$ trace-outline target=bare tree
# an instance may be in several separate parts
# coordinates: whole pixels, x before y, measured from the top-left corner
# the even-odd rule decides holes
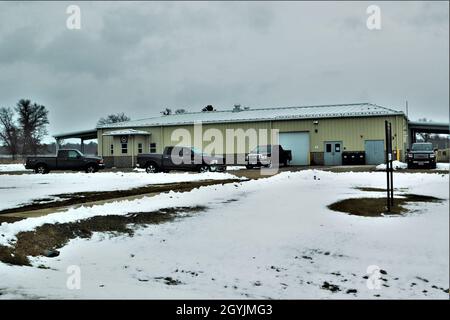
[[[17,125],[14,120],[14,113],[12,108],[0,108],[0,139],[8,151],[12,156],[15,161],[17,155],[19,151],[19,129]]]
[[[172,109],[168,108],[165,108],[162,112],[161,110],[161,114],[167,116],[167,115],[171,115],[172,113]]]
[[[215,111],[214,107],[212,105],[208,105],[202,109],[202,112],[208,112]]]
[[[100,118],[97,123],[97,126],[99,126],[107,124],[117,123],[122,122],[129,121],[132,119],[125,114],[126,113],[120,112],[122,113],[112,114],[109,115],[105,118]]]
[[[21,99],[17,104],[16,109],[18,116],[19,127],[21,131],[23,140],[22,153],[24,155],[28,153],[36,154],[41,145],[41,139],[47,134],[46,125],[49,124],[48,115],[48,111],[45,106],[34,103],[26,99]]]

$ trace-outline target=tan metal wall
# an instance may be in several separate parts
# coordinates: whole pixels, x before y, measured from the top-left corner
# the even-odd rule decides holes
[[[305,120],[283,121],[273,122],[272,128],[281,130],[279,132],[302,131],[306,131],[310,133],[310,152],[324,152],[324,141],[342,141],[344,150],[347,151],[364,151],[364,147],[365,140],[384,140],[384,121],[388,119],[392,124],[394,140],[392,145],[400,150],[404,150],[405,135],[407,132],[407,125],[403,116],[393,116],[391,117],[377,117],[355,118],[317,119]],[[313,123],[318,120],[318,124]]]
[[[242,129],[239,135],[242,137],[246,130],[251,129],[264,130],[277,129],[281,132],[293,132],[298,131],[309,132],[310,140],[310,152],[324,152],[324,141],[343,141],[343,151],[364,151],[365,140],[384,140],[384,121],[388,119],[392,124],[394,140],[393,147],[399,150],[402,160],[408,137],[407,123],[404,116],[394,116],[384,117],[339,118],[325,119],[313,119],[270,121],[217,124],[206,124],[202,125],[203,132],[209,129],[219,130],[225,138],[227,129]],[[194,146],[194,125],[185,125],[183,126],[174,126],[139,128],[129,128],[133,129],[144,130],[152,134],[146,141],[143,137],[137,138],[144,143],[144,153],[149,153],[149,142],[157,143],[157,152],[161,153],[164,147],[179,143],[174,138],[173,134],[179,129],[186,130],[192,138],[189,144]],[[123,156],[120,152],[120,137],[101,136],[106,132],[113,131],[112,129],[104,130],[99,129],[98,133],[99,149],[99,155],[110,156],[110,144],[114,143],[114,156]],[[259,142],[251,143],[247,140],[244,146],[237,145],[236,140],[233,152],[237,154],[247,152],[256,146]],[[225,147],[225,140],[215,153],[224,154],[228,151]],[[204,149],[210,142],[203,142],[199,147]],[[137,154],[137,139],[134,154]],[[131,155],[131,146],[129,146],[129,155]],[[271,142],[269,133],[269,143]]]
[[[121,154],[121,147],[120,136],[105,136],[102,134],[110,132],[115,130],[101,129],[98,130],[98,152],[99,156],[111,156],[110,149],[112,143],[114,147],[114,156],[129,156],[133,154],[136,155],[138,154],[138,144],[141,143],[143,144],[143,153],[147,153],[150,152],[150,143],[157,143],[157,152],[162,151],[161,140],[161,127],[153,127],[151,128],[139,128],[139,130],[150,132],[150,136],[139,136],[129,137],[128,144],[128,154]],[[134,150],[133,147],[133,138],[134,140]]]

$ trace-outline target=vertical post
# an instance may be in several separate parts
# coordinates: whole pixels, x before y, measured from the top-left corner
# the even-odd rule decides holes
[[[388,122],[389,121],[385,120],[385,154],[386,170],[387,186],[386,184],[387,200],[387,211],[390,212],[390,204],[391,206],[390,197],[390,188],[389,161],[389,146],[388,127]]]
[[[80,147],[81,150],[80,150],[84,155],[84,140],[85,139],[81,138],[81,142]]]
[[[394,187],[393,186],[393,170],[394,172],[393,165],[393,159],[392,136],[392,127],[390,122],[389,124],[389,143],[390,147],[389,150],[391,155],[390,160],[390,190],[391,194],[390,197],[391,203],[391,207],[393,207],[394,203],[393,197],[394,199],[393,191]]]
[[[131,156],[132,160],[131,158],[132,162],[131,160],[132,164],[131,162],[132,165],[131,166],[133,170],[134,166],[134,162],[135,146],[135,137],[137,136],[133,135],[130,135],[130,137],[132,140],[132,158]]]

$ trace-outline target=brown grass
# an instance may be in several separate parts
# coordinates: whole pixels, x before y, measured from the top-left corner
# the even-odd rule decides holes
[[[372,217],[379,217],[385,215],[402,215],[408,212],[408,210],[405,205],[416,202],[438,202],[443,200],[441,199],[430,196],[419,195],[415,194],[401,194],[402,198],[394,198],[394,204],[389,212],[387,211],[386,198],[370,198],[366,197],[362,198],[352,198],[339,201],[328,206],[328,208],[334,211],[342,212],[354,215]],[[375,187],[370,189],[376,189]]]
[[[28,211],[39,210],[50,208],[56,208],[97,201],[101,201],[147,194],[161,192],[175,191],[182,192],[186,192],[198,187],[219,184],[226,184],[246,181],[245,180],[233,179],[227,179],[223,180],[213,180],[199,181],[175,183],[155,185],[150,185],[131,189],[110,191],[87,192],[83,192],[64,194],[52,195],[62,200],[57,201],[51,198],[36,199],[30,203],[13,208],[5,209],[0,211],[0,214],[13,213]]]
[[[16,235],[17,240],[13,247],[0,246],[0,261],[10,264],[17,265],[31,265],[27,256],[38,256],[43,255],[46,250],[55,250],[60,248],[67,244],[69,240],[79,237],[82,238],[90,238],[93,232],[109,232],[115,234],[123,234],[134,235],[133,226],[139,225],[158,224],[173,220],[179,213],[191,213],[205,210],[205,207],[198,206],[196,207],[176,207],[158,210],[151,212],[140,212],[132,213],[122,216],[117,215],[97,216],[76,222],[51,224],[45,224],[38,227],[33,231],[21,232]]]

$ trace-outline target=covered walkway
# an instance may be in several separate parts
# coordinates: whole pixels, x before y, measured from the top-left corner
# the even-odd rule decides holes
[[[86,130],[74,132],[65,133],[53,135],[53,136],[56,140],[56,145],[57,151],[60,147],[61,143],[62,140],[67,139],[79,138],[81,140],[80,143],[80,151],[84,153],[84,141],[89,140],[97,139],[97,129],[93,129],[89,130]]]
[[[422,133],[445,134],[450,134],[450,132],[449,123],[428,122],[410,121],[408,123],[409,144],[412,145],[411,144],[416,142],[416,134],[418,133]]]

